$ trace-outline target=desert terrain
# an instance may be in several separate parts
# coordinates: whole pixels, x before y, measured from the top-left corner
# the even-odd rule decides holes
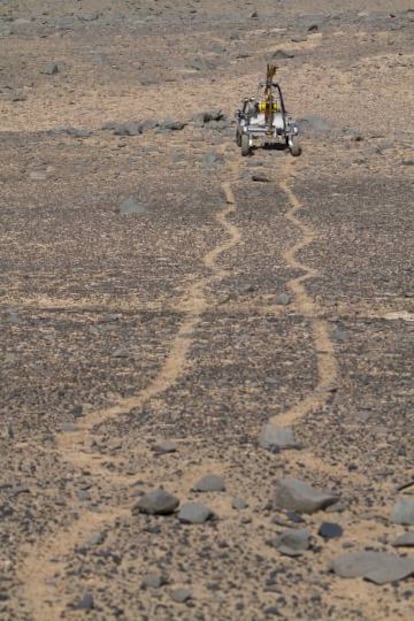
[[[78,0],[0,0],[0,238],[1,242],[0,557],[0,619],[5,621],[106,620],[135,621],[260,621],[274,618],[289,621],[408,621],[414,619],[414,6],[408,0],[353,2],[310,0]],[[243,158],[235,141],[235,113],[244,97],[253,95],[269,61],[276,63],[288,110],[298,123],[303,154],[295,158],[284,150],[258,149]]]

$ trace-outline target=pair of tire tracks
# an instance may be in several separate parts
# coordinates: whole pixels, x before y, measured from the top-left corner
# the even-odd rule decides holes
[[[215,214],[216,219],[227,234],[227,238],[207,253],[203,260],[204,265],[212,273],[195,281],[178,307],[185,317],[172,343],[170,351],[155,379],[136,396],[123,399],[111,407],[100,409],[87,413],[78,429],[69,435],[61,434],[57,437],[57,451],[63,460],[78,469],[89,468],[90,473],[111,484],[124,481],[124,477],[106,472],[100,458],[87,450],[86,444],[95,425],[114,419],[133,409],[141,407],[150,400],[166,391],[178,380],[186,364],[187,357],[194,340],[194,332],[202,316],[208,308],[206,292],[207,286],[222,279],[227,271],[217,265],[218,257],[238,244],[241,239],[241,231],[227,219],[237,208],[231,181],[226,181],[222,186],[227,206]],[[321,319],[317,304],[306,291],[305,282],[318,276],[319,272],[296,258],[297,253],[316,239],[316,232],[297,217],[297,212],[303,207],[290,187],[291,165],[290,161],[284,168],[279,185],[289,200],[289,208],[285,216],[302,234],[300,240],[282,254],[286,264],[294,270],[300,270],[303,274],[289,280],[287,284],[295,298],[298,311],[310,321],[314,346],[317,357],[318,383],[314,391],[283,414],[272,418],[271,422],[278,425],[290,425],[325,405],[327,389],[336,381],[337,368],[333,345],[330,339],[327,322]],[[61,589],[49,583],[52,574],[57,572],[59,564],[64,564],[64,557],[90,533],[118,519],[129,517],[130,507],[109,506],[99,513],[92,513],[86,509],[78,510],[80,516],[70,526],[57,532],[29,549],[19,576],[23,584],[26,605],[35,621],[58,618],[64,609],[64,584]],[[237,182],[239,175],[239,164],[233,166],[232,179]]]
[[[219,256],[240,242],[241,234],[237,226],[228,221],[228,216],[235,212],[236,204],[230,181],[221,184],[225,199],[225,208],[215,213],[215,218],[227,234],[226,239],[217,245],[204,256],[203,265],[210,271],[209,275],[198,279],[192,285],[176,310],[184,314],[184,318],[171,346],[169,353],[156,377],[136,396],[122,399],[112,406],[88,412],[74,431],[68,434],[58,434],[56,452],[64,462],[81,471],[87,468],[90,475],[98,477],[101,483],[107,483],[109,487],[114,484],[130,484],[130,477],[106,472],[102,461],[106,459],[91,452],[88,444],[92,440],[91,433],[96,425],[116,419],[127,412],[140,407],[173,386],[185,368],[187,357],[194,340],[194,333],[201,318],[209,306],[206,294],[207,286],[222,279],[227,271],[216,264]],[[64,584],[61,589],[54,582],[52,576],[58,573],[65,561],[64,557],[90,534],[107,524],[130,516],[130,508],[115,506],[107,506],[98,514],[77,506],[73,508],[78,512],[78,518],[67,527],[63,528],[28,548],[19,573],[23,588],[25,605],[35,621],[55,620],[59,618],[64,609]],[[237,175],[238,169],[234,168],[233,174]]]

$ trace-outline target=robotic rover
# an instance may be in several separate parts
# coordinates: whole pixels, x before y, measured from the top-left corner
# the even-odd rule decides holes
[[[292,156],[300,156],[301,148],[298,142],[298,129],[295,123],[288,114],[285,107],[282,91],[278,83],[273,81],[277,68],[273,65],[267,65],[267,74],[265,82],[259,82],[257,96],[244,99],[242,107],[236,114],[237,123],[236,138],[237,145],[241,148],[241,154],[245,156],[249,155],[253,147],[258,143],[262,146],[273,146],[281,148],[288,148]]]

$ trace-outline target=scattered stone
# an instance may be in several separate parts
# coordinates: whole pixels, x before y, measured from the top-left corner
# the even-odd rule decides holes
[[[59,69],[58,64],[54,62],[47,63],[39,72],[45,75],[56,75],[59,71]]]
[[[275,503],[277,508],[295,511],[299,513],[312,513],[324,509],[336,502],[338,498],[334,493],[313,487],[302,481],[289,477],[277,481],[275,493]]]
[[[393,523],[405,525],[414,525],[414,499],[408,498],[400,498],[394,506],[390,518]]]
[[[136,503],[132,509],[132,514],[142,513],[156,515],[168,515],[174,513],[180,502],[178,498],[163,489],[159,489],[143,495],[140,500]]]
[[[173,453],[177,451],[177,443],[173,441],[168,441],[168,440],[155,445],[152,449],[154,453],[160,454],[164,454]]]
[[[201,503],[194,501],[196,502],[188,502],[183,505],[178,514],[178,518],[180,522],[190,524],[201,524],[207,521],[212,518],[213,514],[211,510]]]
[[[88,539],[87,544],[89,546],[96,546],[101,544],[105,541],[106,537],[106,533],[102,532],[100,532],[93,535]]]
[[[318,25],[314,23],[309,26],[307,30],[309,31],[307,32],[317,32],[319,29]]]
[[[123,215],[129,215],[136,214],[140,215],[146,213],[147,210],[143,204],[137,201],[133,197],[129,197],[129,198],[125,200],[115,209],[116,213]]]
[[[220,492],[225,491],[225,484],[224,480],[221,476],[213,474],[208,474],[204,476],[193,486],[192,491],[203,492]]]
[[[287,294],[286,293],[282,293],[276,297],[275,302],[278,305],[289,305],[291,301],[291,297]]]
[[[192,597],[192,592],[191,590],[187,588],[182,587],[173,590],[170,595],[173,600],[174,601],[178,603],[184,603],[191,599]]]
[[[75,425],[76,424],[69,422],[67,422],[62,424],[60,429],[62,433],[63,432],[75,432],[79,430],[79,427]]]
[[[216,110],[208,111],[204,111],[194,116],[192,120],[195,124],[199,126],[203,126],[212,122],[217,122],[226,120],[226,117],[224,113],[220,108]]]
[[[183,129],[186,125],[186,123],[179,121],[178,121],[171,119],[166,119],[160,123],[159,124],[159,129],[161,130],[172,131],[179,131]]]
[[[299,556],[310,547],[310,543],[311,533],[306,529],[291,529],[289,528],[281,533],[275,540],[275,546],[282,554],[293,557]]]
[[[339,524],[328,522],[324,522],[319,526],[318,534],[325,539],[337,538],[341,537],[343,533],[343,529]]]
[[[370,551],[366,550],[347,553],[336,558],[331,564],[330,568],[336,575],[347,578],[356,577],[362,577],[377,584],[384,584],[388,582],[394,582],[414,574],[414,558],[401,557],[386,552]]]
[[[295,438],[293,429],[280,427],[270,423],[263,426],[259,439],[259,443],[260,447],[274,452],[284,449],[294,449],[301,448]]]
[[[278,59],[290,59],[294,58],[295,54],[293,52],[280,49],[279,49],[272,53],[271,58],[275,60]]]
[[[151,587],[150,588],[158,589],[168,583],[168,577],[163,574],[151,574],[151,573],[144,576],[142,582],[142,587],[145,588]]]
[[[80,601],[71,607],[75,610],[92,610],[95,608],[94,603],[93,595],[91,593],[87,592]]]
[[[75,128],[71,127],[67,127],[66,129],[65,127],[65,133],[70,136],[78,138],[86,138],[92,135],[93,132],[91,130]]]
[[[235,497],[232,502],[232,508],[236,510],[242,510],[248,507],[248,503],[242,499],[238,497]]]
[[[407,531],[401,535],[394,541],[392,545],[395,547],[414,547],[414,531]]]
[[[403,165],[408,166],[414,166],[414,158],[407,158],[401,161],[402,166]]]
[[[140,122],[126,122],[128,123],[114,124],[109,128],[113,130],[114,135],[121,136],[136,136],[142,134],[142,126]]]
[[[265,174],[261,173],[257,173],[252,175],[252,180],[256,182],[269,182],[271,181]]]

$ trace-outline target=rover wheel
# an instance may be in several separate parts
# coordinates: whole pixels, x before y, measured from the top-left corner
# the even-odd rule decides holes
[[[300,155],[302,151],[297,138],[298,137],[294,136],[288,139],[288,147],[290,151],[291,155],[296,157]]]
[[[236,143],[238,147],[241,147],[242,141],[242,137],[241,133],[239,129],[237,129],[236,132]]]
[[[250,145],[249,136],[246,134],[242,134],[241,139],[241,152],[242,156],[246,156],[250,154]]]

